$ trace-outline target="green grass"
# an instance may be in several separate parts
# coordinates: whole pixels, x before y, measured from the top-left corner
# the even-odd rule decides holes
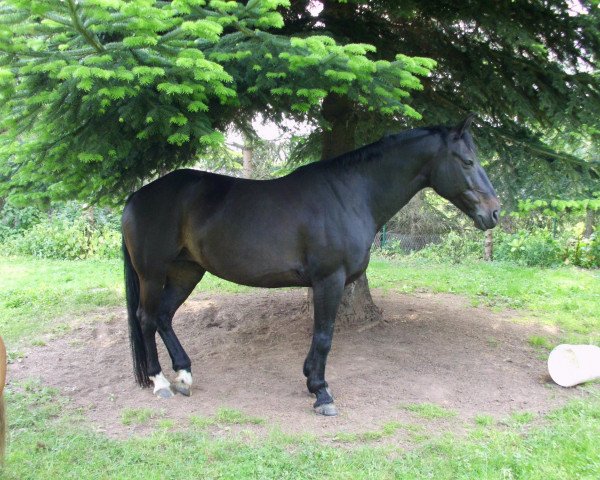
[[[15,257],[0,257],[0,332],[10,348],[16,348],[22,340],[27,339],[29,344],[42,345],[43,341],[35,337],[45,334],[68,331],[70,323],[76,316],[83,317],[85,313],[101,307],[111,307],[124,305],[123,268],[122,262],[118,260],[83,260],[79,261],[55,260]],[[214,291],[234,293],[251,291],[250,288],[237,285],[207,274],[197,288],[197,291]]]
[[[384,479],[399,478],[422,479],[553,479],[598,478],[600,463],[600,399],[597,388],[589,388],[591,399],[573,402],[543,418],[528,412],[516,412],[497,424],[491,416],[477,415],[468,434],[458,437],[448,434],[429,436],[423,428],[391,421],[374,430],[358,433],[338,433],[330,445],[308,435],[296,436],[284,435],[265,422],[235,409],[222,408],[210,417],[191,417],[189,426],[179,425],[146,408],[124,410],[122,422],[131,425],[157,423],[154,433],[117,441],[94,431],[85,424],[85,418],[55,392],[33,381],[7,387],[10,436],[7,463],[0,477],[10,480],[70,478],[145,479],[195,478],[220,479],[277,478]],[[502,264],[477,263],[452,265],[374,259],[368,272],[372,287],[404,292],[426,291],[455,293],[468,296],[473,302],[497,309],[517,308],[523,317],[562,327],[566,333],[586,334],[597,340],[600,329],[600,272],[572,268],[538,269]],[[123,305],[122,268],[120,261],[63,261],[0,257],[0,330],[8,341],[12,360],[21,356],[19,341],[43,346],[42,333],[67,331],[72,320],[100,307]],[[419,419],[452,418],[455,413],[433,404],[404,405]],[[217,438],[207,426],[260,425],[265,434],[246,436],[231,433]],[[199,287],[199,291],[240,292],[251,290],[207,275]],[[389,442],[396,434],[414,445],[408,451]],[[534,335],[527,340],[535,347],[550,348],[548,339]]]
[[[524,411],[522,412],[514,412],[510,415],[508,423],[518,425],[523,425],[531,423],[535,418],[535,414],[530,412]]]
[[[224,437],[215,437],[201,428],[177,431],[161,428],[147,436],[118,440],[91,431],[83,422],[61,413],[65,407],[55,391],[32,383],[25,386],[11,386],[7,392],[11,438],[3,479],[11,480],[46,479],[90,479],[94,478],[143,480],[193,478],[220,479],[311,479],[315,478],[342,479],[504,479],[508,478],[538,480],[589,478],[596,479],[600,469],[600,397],[594,396],[588,401],[575,401],[545,417],[543,426],[532,426],[525,434],[521,425],[528,417],[499,428],[487,424],[476,426],[465,436],[457,437],[450,434],[424,439],[409,450],[387,444],[327,445],[310,436],[289,436],[273,430],[265,436],[250,438],[232,434]],[[358,441],[367,441],[395,433],[402,425],[391,422],[383,426],[379,435],[358,436]],[[227,419],[233,418],[229,413],[221,416]]]
[[[488,427],[494,425],[495,421],[493,417],[490,415],[483,414],[479,414],[475,416],[474,421],[476,425],[483,427]]]
[[[66,319],[60,317],[77,315],[95,308],[121,305],[123,301],[123,290],[121,278],[121,267],[118,261],[99,260],[73,261],[45,260],[25,258],[0,258],[0,331],[10,347],[12,343],[25,338],[36,342],[35,336],[64,329]]]
[[[125,408],[122,413],[122,421],[123,425],[139,425],[148,423],[152,419],[156,417],[156,412],[150,409],[146,408]]]
[[[222,424],[252,424],[257,425],[264,424],[264,420],[260,418],[256,417],[249,416],[239,410],[230,408],[223,407],[218,409],[213,420],[217,423]]]
[[[451,418],[457,416],[456,412],[450,410],[438,405],[430,403],[421,403],[417,404],[406,404],[401,407],[424,419],[428,419]]]
[[[333,437],[334,442],[347,443],[356,443],[360,442],[363,443],[376,441],[393,435],[404,426],[401,423],[396,421],[391,421],[384,424],[380,430],[370,431],[357,433],[337,432]]]
[[[535,335],[528,337],[528,343],[532,346],[537,347],[543,349],[549,350],[553,348],[553,343],[545,337],[536,335]]]
[[[190,417],[190,425],[199,429],[204,429],[210,426],[222,425],[262,425],[266,422],[261,418],[249,416],[240,410],[222,407],[217,410],[214,416],[210,417],[194,416]]]
[[[456,265],[410,260],[385,260],[375,257],[369,265],[368,276],[371,287],[410,293],[417,291],[441,292],[467,295],[475,305],[484,305],[498,310],[509,309],[519,309],[521,318],[561,327],[567,332],[590,337],[591,341],[600,342],[600,270],[584,270],[572,267],[548,268],[523,267],[507,263],[493,262],[469,262]]]

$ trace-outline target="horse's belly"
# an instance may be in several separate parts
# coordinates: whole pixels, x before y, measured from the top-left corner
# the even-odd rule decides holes
[[[271,288],[298,286],[309,286],[309,283],[304,279],[300,269],[274,269],[269,270],[264,268],[250,269],[246,266],[230,265],[219,265],[216,267],[211,266],[207,269],[211,274],[232,282],[243,285],[256,287]]]
[[[230,271],[226,272],[210,271],[209,272],[219,277],[237,284],[255,287],[270,288],[309,286],[311,285],[300,277],[297,272],[292,271],[284,272],[275,272],[259,274],[252,273],[250,274],[236,274]]]
[[[210,273],[226,280],[243,285],[259,287],[272,288],[291,286],[308,286],[309,284],[304,274],[304,268],[297,257],[288,251],[286,252],[279,251],[275,248],[269,249],[253,248],[246,245],[241,248],[237,245],[232,245],[228,248],[225,241],[221,246],[207,244],[200,248],[200,254],[199,263]]]

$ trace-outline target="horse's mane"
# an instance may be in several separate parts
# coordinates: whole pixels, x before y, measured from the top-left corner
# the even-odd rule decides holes
[[[447,127],[439,126],[425,127],[406,130],[398,133],[388,134],[377,141],[341,155],[309,164],[302,168],[308,167],[318,169],[322,169],[341,168],[355,166],[374,161],[381,158],[381,153],[391,148],[398,147],[410,141],[423,138],[430,135],[439,134],[445,139],[450,131]],[[465,136],[465,140],[472,143],[470,136]]]

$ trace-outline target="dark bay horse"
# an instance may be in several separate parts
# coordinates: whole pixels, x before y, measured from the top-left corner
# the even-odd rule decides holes
[[[157,356],[156,331],[165,343],[177,375],[173,389],[189,396],[192,383],[191,364],[172,327],[172,317],[207,271],[230,282],[257,287],[312,286],[314,302],[314,326],[312,343],[303,368],[309,391],[316,395],[315,410],[324,415],[337,414],[325,377],[326,359],[331,346],[336,314],[345,286],[359,277],[367,268],[371,246],[377,231],[422,188],[431,187],[473,219],[480,230],[492,229],[498,222],[499,202],[486,174],[478,162],[469,129],[471,116],[455,128],[437,127],[416,129],[385,137],[379,141],[333,159],[306,165],[281,178],[263,181],[248,180],[188,169],[175,171],[143,187],[129,198],[122,217],[128,314],[135,375],[141,386],[152,386],[159,397],[172,397],[171,385],[162,372]]]

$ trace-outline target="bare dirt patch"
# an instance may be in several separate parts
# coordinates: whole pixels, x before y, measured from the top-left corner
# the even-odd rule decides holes
[[[546,373],[545,354],[527,344],[530,335],[552,335],[539,326],[512,323],[509,313],[497,314],[485,308],[474,308],[462,297],[440,294],[374,293],[375,302],[383,308],[384,322],[347,326],[336,330],[326,376],[341,414],[336,419],[316,416],[312,409],[313,399],[306,390],[302,364],[310,343],[312,320],[303,308],[305,292],[301,290],[286,291],[258,291],[246,294],[198,294],[187,301],[175,318],[176,330],[193,363],[194,391],[190,398],[179,396],[167,400],[155,399],[151,390],[137,388],[133,379],[124,309],[106,309],[107,320],[78,326],[72,334],[51,340],[45,346],[32,348],[21,362],[10,365],[12,379],[39,378],[46,385],[56,387],[71,399],[74,406],[81,407],[96,429],[118,437],[145,433],[154,427],[154,421],[141,425],[123,425],[123,409],[144,408],[154,410],[159,418],[173,419],[175,425],[186,427],[191,416],[210,416],[223,406],[238,409],[249,415],[265,419],[267,427],[252,427],[261,430],[276,425],[286,433],[309,432],[323,438],[331,438],[336,434],[379,430],[386,422],[395,421],[404,424],[421,424],[429,433],[445,429],[460,430],[478,414],[487,414],[499,419],[515,411],[542,413],[586,393],[580,389],[563,389],[551,383]],[[457,413],[453,420],[425,420],[401,406],[421,402],[435,403]],[[159,348],[165,374],[173,378],[165,348]]]

